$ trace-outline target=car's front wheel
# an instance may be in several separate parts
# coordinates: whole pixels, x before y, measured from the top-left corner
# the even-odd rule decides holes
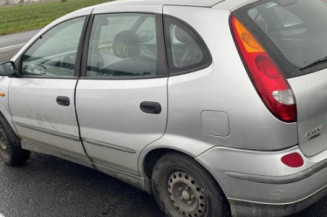
[[[21,142],[19,138],[16,135],[11,128],[11,127],[3,116],[4,115],[0,114],[0,156],[3,161],[8,165],[13,166],[20,166],[24,164],[28,159],[30,155],[30,152],[22,149],[21,146]]]
[[[221,217],[230,216],[229,206],[220,188],[205,169],[191,158],[182,154],[174,153],[168,153],[160,158],[153,169],[152,178],[152,187],[155,198],[158,204],[168,216],[175,217]]]

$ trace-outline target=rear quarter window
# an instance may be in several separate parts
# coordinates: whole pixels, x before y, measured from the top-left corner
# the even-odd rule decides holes
[[[239,18],[248,29],[252,32],[273,58],[279,66],[287,78],[299,76],[317,71],[327,67],[327,44],[326,38],[327,32],[327,3],[323,0],[276,0],[274,1],[260,1],[246,6],[234,12],[234,15]],[[325,58],[326,61],[320,61]]]
[[[207,67],[211,64],[212,60],[210,53],[205,43],[198,33],[190,26],[182,21],[172,17],[166,16],[164,20],[165,32],[166,47],[167,51],[168,62],[170,74],[180,74],[187,73],[199,70]]]

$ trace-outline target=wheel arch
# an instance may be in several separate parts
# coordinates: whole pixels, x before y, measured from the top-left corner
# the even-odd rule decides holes
[[[10,97],[9,93],[9,89],[11,81],[11,77],[10,79],[7,75],[6,77],[0,77],[0,90],[2,93],[3,94],[0,99],[0,114],[7,122],[15,133],[18,136],[17,131],[13,123],[9,103],[9,97]]]
[[[197,160],[196,156],[193,156],[187,153],[176,149],[164,148],[159,148],[149,151],[145,156],[143,162],[143,172],[145,177],[149,180],[149,185],[152,181],[152,173],[154,169],[155,165],[161,157],[167,154],[177,154],[188,158],[192,160],[206,172],[206,177],[212,180],[215,185],[217,189],[221,194],[221,198],[224,202],[223,209],[226,216],[230,216],[231,211],[231,207],[229,202],[224,191],[219,183],[219,180],[215,179],[215,177],[208,168],[205,167],[202,163]],[[153,190],[151,186],[151,193],[153,193]]]
[[[10,115],[9,111],[1,109],[4,107],[2,106],[0,106],[0,115],[9,125],[15,134],[18,136],[18,134],[16,128],[13,123],[12,120],[11,113]]]
[[[204,165],[198,160],[197,160],[196,156],[188,152],[179,150],[177,149],[160,147],[160,148],[153,149],[146,153],[143,158],[142,161],[142,172],[141,170],[142,175],[150,180],[151,180],[152,176],[153,169],[157,161],[164,155],[170,153],[175,153],[183,155],[191,158],[205,170],[215,182],[226,198],[227,198],[225,193],[224,190],[220,184],[219,180],[216,179],[211,170]]]
[[[143,176],[148,178],[151,179],[153,169],[156,163],[159,159],[162,156],[168,153],[173,153],[171,152],[177,153],[186,154],[175,149],[167,148],[158,148],[150,151],[144,156],[141,169],[143,170],[141,171]]]

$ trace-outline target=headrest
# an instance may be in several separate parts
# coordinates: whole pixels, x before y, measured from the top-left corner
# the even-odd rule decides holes
[[[129,30],[126,30],[121,32],[116,35],[113,41],[113,50],[115,55],[120,58],[126,58],[135,56],[140,54],[140,46],[138,38],[135,32],[133,32]]]
[[[175,36],[178,41],[185,43],[190,41],[190,35],[184,30],[179,27],[176,26],[175,31]]]

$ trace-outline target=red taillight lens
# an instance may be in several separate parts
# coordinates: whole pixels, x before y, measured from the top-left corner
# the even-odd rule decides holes
[[[294,168],[303,166],[304,162],[303,158],[302,157],[299,153],[295,152],[290,154],[289,154],[282,157],[281,160],[284,164],[290,167],[293,167]]]
[[[286,122],[296,122],[296,105],[292,91],[288,83],[275,63],[266,51],[256,39],[235,16],[231,16],[231,21],[232,31],[237,45],[244,62],[248,70],[248,73],[259,95],[269,110],[279,119]]]

